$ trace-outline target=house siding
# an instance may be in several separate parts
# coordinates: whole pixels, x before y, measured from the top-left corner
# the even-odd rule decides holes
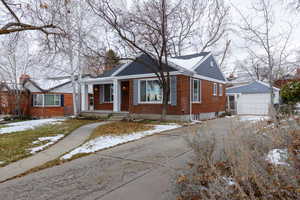
[[[64,106],[54,107],[34,107],[31,103],[30,110],[30,114],[32,117],[43,118],[54,117],[58,117],[72,115],[73,113],[73,98],[71,93],[46,93],[49,94],[63,94],[64,96]],[[40,93],[31,93],[30,98],[30,102],[32,102],[32,95],[35,94],[44,94],[39,92]]]

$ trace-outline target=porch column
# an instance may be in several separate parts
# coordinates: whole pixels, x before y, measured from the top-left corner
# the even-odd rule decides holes
[[[82,101],[81,101],[82,103],[81,108],[82,106],[82,111],[88,111],[89,109],[89,103],[88,98],[89,100],[88,91],[88,85],[83,83],[82,82],[81,91],[81,95]]]
[[[120,87],[119,82],[116,78],[114,81],[113,79],[113,111],[115,112],[119,112],[120,110]]]

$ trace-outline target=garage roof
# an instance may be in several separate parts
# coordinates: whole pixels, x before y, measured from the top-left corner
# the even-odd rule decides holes
[[[260,81],[256,81],[245,85],[235,87],[227,88],[226,91],[227,94],[239,93],[248,94],[267,93],[271,92],[270,91],[270,86],[266,83]],[[273,86],[274,90],[280,91],[279,90],[279,89],[274,87]]]

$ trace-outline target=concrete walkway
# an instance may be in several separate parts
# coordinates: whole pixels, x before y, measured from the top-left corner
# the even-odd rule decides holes
[[[23,173],[33,168],[44,164],[49,161],[53,160],[59,157],[63,154],[71,150],[80,145],[89,138],[90,135],[93,130],[100,125],[103,125],[110,122],[100,122],[98,123],[88,124],[77,129],[67,136],[49,148],[36,154],[32,156],[8,165],[0,169],[0,183],[10,178],[14,177]]]

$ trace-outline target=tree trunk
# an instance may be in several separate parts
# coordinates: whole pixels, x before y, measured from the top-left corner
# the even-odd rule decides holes
[[[166,121],[167,112],[168,108],[168,105],[170,97],[169,98],[170,90],[169,81],[167,81],[167,83],[162,85],[163,91],[163,101],[161,117],[161,121]]]

